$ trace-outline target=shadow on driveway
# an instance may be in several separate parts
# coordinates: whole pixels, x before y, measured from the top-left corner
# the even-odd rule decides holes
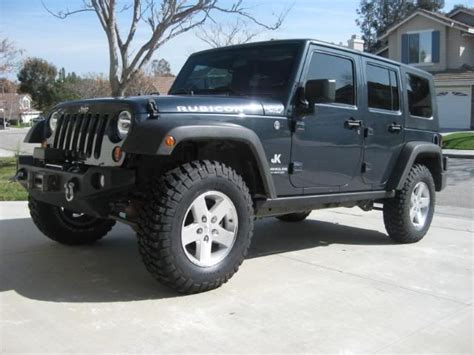
[[[27,298],[52,302],[120,302],[179,297],[175,292],[161,285],[150,276],[142,264],[138,251],[134,234],[128,227],[121,225],[116,226],[109,236],[91,246],[69,247],[50,241],[40,233],[29,219],[15,219],[13,220],[0,220],[0,292],[13,291]],[[272,218],[256,222],[254,238],[248,258],[255,258],[275,254],[337,244],[358,245],[386,245],[391,243],[387,236],[375,231],[310,220],[299,223],[284,223]]]

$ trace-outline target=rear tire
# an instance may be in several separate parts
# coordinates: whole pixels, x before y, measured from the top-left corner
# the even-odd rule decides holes
[[[71,245],[79,245],[92,243],[104,237],[112,228],[115,224],[115,220],[97,218],[82,214],[77,214],[64,208],[48,204],[37,200],[30,196],[28,205],[32,219],[35,224],[42,233],[50,239],[62,244]]]
[[[305,212],[300,212],[288,214],[277,216],[275,217],[278,219],[285,222],[300,222],[304,220],[309,216],[312,211],[303,211]]]
[[[401,190],[397,192],[394,198],[388,199],[384,202],[383,213],[384,221],[386,229],[390,238],[396,242],[401,243],[414,243],[420,241],[426,234],[431,224],[434,213],[435,205],[435,186],[433,178],[429,170],[426,166],[417,164],[413,166]]]
[[[204,161],[196,161],[182,165],[166,173],[148,193],[149,198],[144,204],[138,223],[138,233],[139,249],[144,263],[148,271],[161,283],[172,288],[181,293],[189,294],[207,291],[219,287],[230,279],[238,269],[247,254],[253,231],[253,204],[247,187],[242,178],[232,169],[218,162]]]

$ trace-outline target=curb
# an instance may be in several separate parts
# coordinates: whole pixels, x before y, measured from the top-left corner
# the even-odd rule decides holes
[[[469,155],[465,154],[447,153],[443,153],[443,156],[450,158],[459,159],[474,159],[474,154]]]

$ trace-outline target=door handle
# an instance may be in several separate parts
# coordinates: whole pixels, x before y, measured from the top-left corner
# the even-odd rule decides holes
[[[356,120],[352,118],[344,122],[345,128],[350,129],[356,129],[361,127],[362,125],[362,121],[360,120]]]
[[[394,133],[399,133],[402,129],[402,125],[395,122],[390,125],[389,126],[389,132]]]

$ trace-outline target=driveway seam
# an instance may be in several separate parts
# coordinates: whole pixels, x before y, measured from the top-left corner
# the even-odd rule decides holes
[[[430,293],[417,290],[404,286],[373,278],[341,270],[335,268],[329,267],[299,259],[289,256],[280,254],[275,256],[284,258],[288,259],[309,265],[317,267],[330,271],[341,273],[358,278],[375,282],[394,287],[422,295],[435,297],[441,300],[449,301],[465,306],[471,306],[473,303],[467,303],[463,301]]]
[[[455,316],[463,311],[467,308],[472,308],[472,305],[467,305],[454,311],[448,313],[438,319],[431,322],[423,326],[421,326],[408,334],[392,342],[381,347],[374,351],[374,354],[381,353],[386,349],[403,341],[428,328],[434,326]]]
[[[338,215],[354,217],[363,218],[369,218],[373,220],[379,220],[381,219],[375,217],[346,213],[342,212],[332,211],[328,210],[327,212],[332,213],[338,214]],[[467,232],[473,232],[473,230],[467,229],[460,229],[441,226],[438,226],[433,224],[430,228],[436,228],[454,231]],[[446,214],[438,213],[438,215],[452,217],[452,215]],[[459,217],[456,219],[460,219],[468,221],[470,220],[467,218],[459,218]],[[344,225],[348,225],[346,224],[341,224]],[[318,220],[317,217],[316,220]],[[322,221],[324,220],[319,220]]]

